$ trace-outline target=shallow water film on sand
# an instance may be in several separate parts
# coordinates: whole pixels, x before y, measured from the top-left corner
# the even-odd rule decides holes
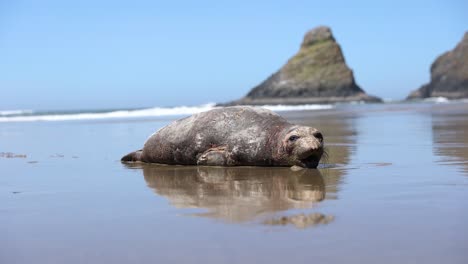
[[[163,166],[151,164],[121,164],[119,160],[122,155],[141,147],[146,138],[158,129],[174,120],[171,116],[147,116],[137,119],[123,119],[107,118],[53,122],[0,122],[0,263],[238,263],[466,263],[468,259],[468,111],[468,103],[435,104],[426,102],[409,104],[343,105],[324,109],[281,112],[290,122],[318,127],[323,133],[328,154],[317,170],[292,171],[288,168]]]

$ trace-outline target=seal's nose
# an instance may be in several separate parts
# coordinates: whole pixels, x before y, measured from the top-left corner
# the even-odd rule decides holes
[[[301,149],[301,153],[299,156],[300,159],[303,159],[312,156],[321,156],[321,154],[323,150],[322,148],[323,148],[322,144],[319,140],[315,138],[310,137],[305,141],[305,145],[304,148]]]
[[[313,136],[319,140],[321,142],[323,142],[323,136],[321,132],[319,131],[315,131],[313,134]]]

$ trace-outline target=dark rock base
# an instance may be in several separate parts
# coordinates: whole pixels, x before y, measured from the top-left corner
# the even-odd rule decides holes
[[[262,98],[254,99],[247,97],[231,102],[218,104],[218,106],[246,105],[290,105],[313,104],[330,104],[341,103],[360,102],[358,101],[369,103],[381,103],[382,101],[380,98],[373,96],[368,95],[363,93],[355,96],[341,97],[299,97],[277,98]]]

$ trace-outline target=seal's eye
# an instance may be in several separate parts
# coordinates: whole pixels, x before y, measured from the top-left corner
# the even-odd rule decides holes
[[[289,137],[289,141],[293,142],[296,141],[299,137],[300,136],[293,135]]]

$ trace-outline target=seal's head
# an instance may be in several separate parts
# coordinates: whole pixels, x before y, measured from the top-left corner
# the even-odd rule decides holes
[[[292,166],[295,165],[307,168],[316,168],[324,152],[323,148],[324,144],[323,136],[321,132],[314,128],[305,126],[295,126],[286,131],[281,142],[282,146],[281,149],[287,157],[286,159],[288,164]]]

